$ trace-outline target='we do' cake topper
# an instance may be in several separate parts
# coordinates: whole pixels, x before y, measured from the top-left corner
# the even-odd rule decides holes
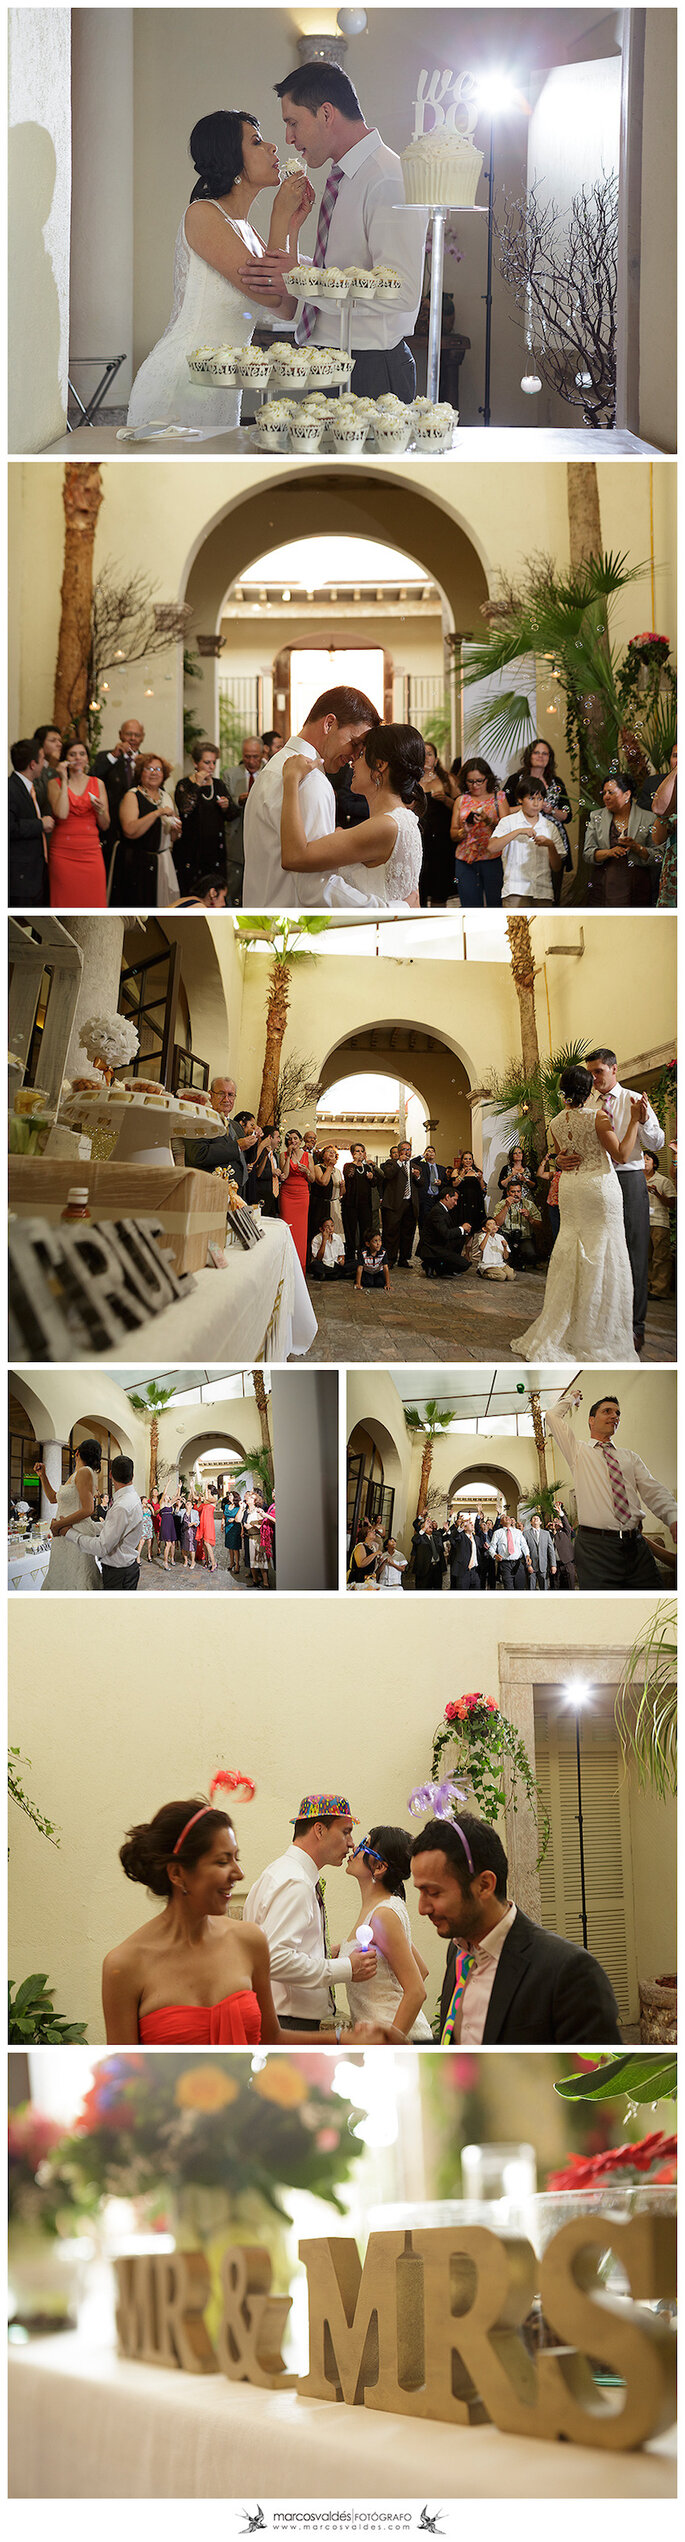
[[[468,73],[458,74],[450,69],[429,71],[425,69],[420,72],[414,107],[413,141],[440,133],[458,132],[471,139],[475,128],[477,113],[477,92],[475,79]]]

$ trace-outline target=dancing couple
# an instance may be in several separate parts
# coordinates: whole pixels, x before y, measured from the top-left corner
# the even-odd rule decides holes
[[[421,734],[411,725],[382,724],[376,708],[362,692],[340,685],[320,694],[309,711],[302,728],[257,775],[245,804],[243,905],[265,909],[308,907],[417,909],[423,846],[418,818],[426,806],[421,784],[426,750]],[[352,794],[368,809],[349,829],[339,825],[333,780],[352,762]]]
[[[646,1096],[619,1084],[616,1054],[604,1046],[588,1054],[587,1065],[569,1066],[560,1077],[564,1108],[550,1124],[549,1143],[559,1176],[559,1232],[548,1268],[542,1312],[534,1324],[510,1344],[516,1356],[534,1364],[573,1361],[637,1362],[644,1344],[649,1250],[649,1200],[642,1153],[655,1153],[664,1145],[664,1133]]]

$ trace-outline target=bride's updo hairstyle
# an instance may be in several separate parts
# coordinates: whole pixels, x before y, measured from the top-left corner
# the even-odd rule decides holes
[[[102,1463],[102,1451],[98,1441],[92,1438],[88,1438],[76,1444],[76,1452],[82,1464],[86,1466],[94,1473],[99,1473]]]
[[[563,1095],[572,1108],[582,1108],[593,1090],[593,1079],[588,1069],[579,1065],[566,1068],[561,1075],[560,1082]]]
[[[189,150],[198,177],[191,195],[191,201],[221,198],[230,192],[236,181],[244,172],[243,139],[243,125],[248,123],[258,130],[257,119],[247,112],[218,110],[199,120],[191,132]]]
[[[126,1876],[143,1885],[156,1897],[169,1898],[174,1894],[168,1866],[173,1855],[185,1869],[193,1870],[202,1856],[210,1850],[217,1831],[228,1829],[233,1833],[233,1823],[225,1811],[209,1807],[196,1797],[192,1799],[163,1805],[152,1820],[131,1828],[120,1850],[119,1857]],[[188,1830],[185,1841],[175,1853],[184,1829]]]
[[[383,1884],[391,1894],[405,1898],[405,1883],[409,1876],[413,1838],[406,1830],[400,1827],[379,1825],[369,1829],[368,1846],[380,1855],[387,1867],[383,1875]],[[375,1870],[378,1865],[370,1864],[371,1871]]]
[[[364,754],[369,768],[376,769],[380,764],[387,765],[389,785],[394,793],[419,816],[426,808],[426,800],[421,784],[425,763],[425,745],[422,735],[411,725],[386,725],[381,724],[369,731],[364,740]]]

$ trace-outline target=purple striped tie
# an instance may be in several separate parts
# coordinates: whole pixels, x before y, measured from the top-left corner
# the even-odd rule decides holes
[[[603,1450],[615,1513],[622,1527],[631,1526],[631,1512],[622,1471],[616,1451],[610,1443],[603,1442]]]
[[[344,171],[337,163],[333,163],[325,188],[320,207],[313,261],[315,267],[324,268],[325,254],[333,211]],[[295,342],[305,343],[312,335],[316,317],[316,303],[306,304],[295,331]]]

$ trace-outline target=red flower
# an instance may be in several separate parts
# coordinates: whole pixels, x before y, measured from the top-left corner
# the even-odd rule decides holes
[[[548,2175],[548,2189],[579,2189],[597,2185],[622,2172],[634,2172],[651,2175],[653,2179],[676,2177],[677,2137],[656,2132],[636,2143],[627,2143],[590,2157],[572,2156],[565,2170]],[[667,2169],[654,2171],[657,2158]]]

